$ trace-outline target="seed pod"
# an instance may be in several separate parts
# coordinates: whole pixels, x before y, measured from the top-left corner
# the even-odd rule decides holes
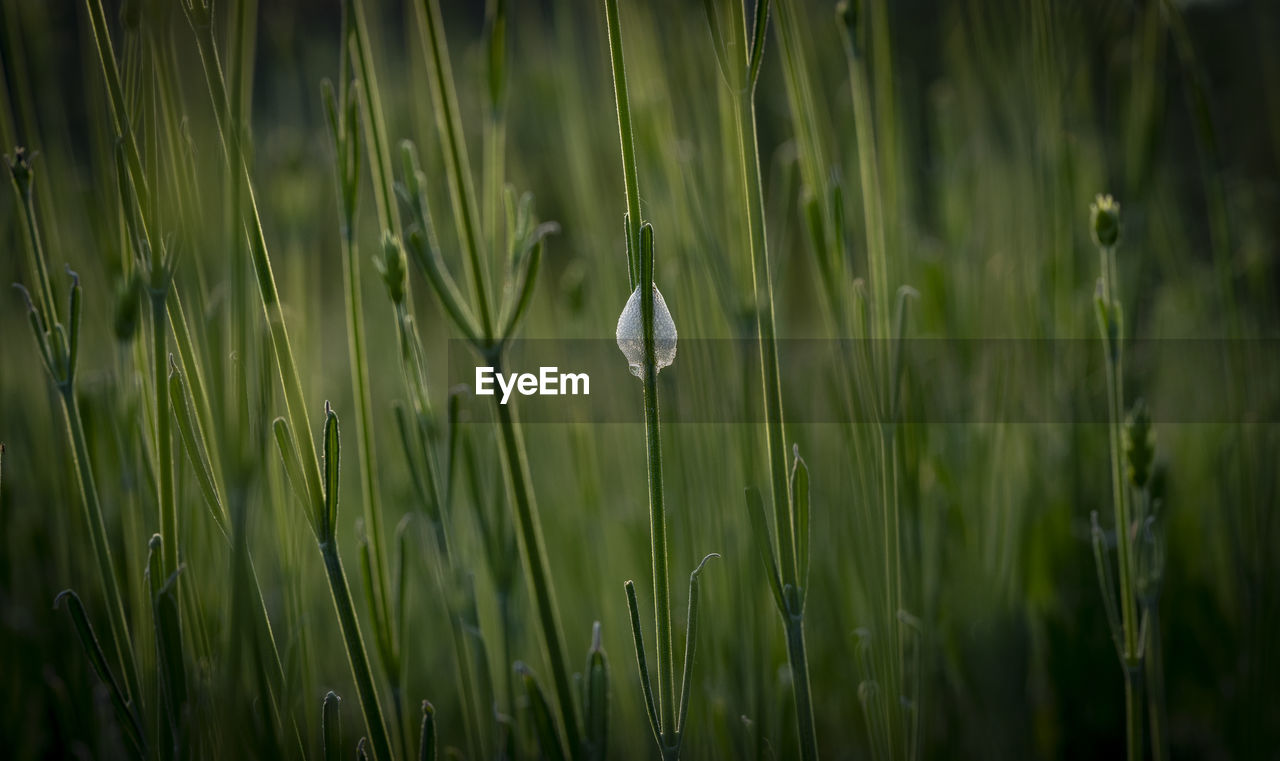
[[[1152,429],[1150,413],[1143,399],[1138,399],[1129,414],[1123,430],[1123,449],[1127,465],[1127,476],[1135,488],[1142,489],[1148,483],[1151,472],[1151,465],[1154,458],[1154,433]]]
[[[1120,232],[1120,206],[1110,194],[1099,194],[1090,208],[1090,231],[1095,244],[1100,247],[1113,247],[1118,240]]]
[[[644,342],[644,328],[642,315],[641,288],[637,287],[630,296],[618,320],[616,331],[617,344],[628,361],[630,372],[637,377],[643,378],[645,361]],[[659,372],[673,362],[676,354],[677,332],[675,324],[663,297],[655,284],[652,291],[653,305],[653,330],[655,371]]]

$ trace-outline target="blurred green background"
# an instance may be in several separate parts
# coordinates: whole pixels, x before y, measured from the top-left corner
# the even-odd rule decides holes
[[[1096,193],[1113,192],[1124,210],[1118,279],[1129,335],[1147,338],[1280,338],[1280,8],[1267,0],[1187,3],[1021,0],[887,2],[893,85],[874,92],[895,220],[890,281],[915,287],[909,334],[943,338],[1093,338],[1097,255],[1088,235],[1088,205]],[[908,601],[921,626],[921,756],[929,758],[1114,758],[1124,753],[1123,681],[1109,634],[1090,550],[1090,510],[1112,525],[1108,440],[1102,424],[910,423],[901,434]],[[82,2],[0,2],[4,143],[38,149],[36,193],[53,280],[65,300],[64,262],[79,274],[85,305],[79,391],[106,524],[142,664],[153,662],[143,577],[149,536],[159,529],[147,431],[152,419],[145,305],[134,333],[117,329],[126,253],[105,91]],[[1279,384],[1258,424],[1156,422],[1167,555],[1160,608],[1171,758],[1280,758],[1280,565]],[[212,434],[226,462],[239,462],[249,541],[286,671],[290,755],[318,755],[320,701],[327,690],[355,697],[312,536],[288,493],[267,424],[284,411],[255,294],[233,275],[226,166],[188,24],[175,7],[163,25],[181,95],[183,150],[190,158],[198,201],[176,277],[218,410],[237,366],[254,378],[251,430]],[[75,587],[102,636],[106,626],[60,410],[15,291],[0,308],[0,747],[10,759],[123,756],[112,709],[54,595]],[[512,4],[510,21],[507,180],[535,194],[537,215],[561,227],[548,241],[523,336],[609,339],[628,295],[618,141],[603,6],[586,0]],[[644,213],[656,228],[657,278],[683,338],[749,338],[751,282],[742,207],[725,138],[727,106],[700,3],[621,3]],[[724,555],[705,571],[687,756],[795,758],[795,730],[785,646],[750,534],[742,488],[766,485],[761,425],[672,423],[664,427],[676,638],[682,646],[686,575],[707,551]],[[307,399],[330,400],[354,432],[342,289],[336,184],[318,83],[339,76],[339,4],[262,1],[257,9],[251,73],[251,171]],[[571,662],[581,669],[596,620],[612,665],[611,757],[651,756],[622,585],[635,578],[645,611],[650,602],[644,431],[639,424],[537,424],[524,427]],[[872,474],[859,469],[844,425],[802,423],[787,428],[808,463],[813,484],[813,570],[806,617],[818,736],[826,758],[869,757],[856,630],[875,625],[871,570],[882,558]],[[204,615],[188,625],[197,757],[268,756],[251,677],[221,688],[234,640],[230,556],[203,506],[188,462],[179,449],[178,506],[185,579]],[[771,29],[756,98],[778,322],[782,337],[831,337],[803,219],[805,192],[775,31]],[[424,529],[412,523],[403,536],[406,733],[414,735],[419,699],[435,703],[442,743],[476,759],[461,724],[456,669]],[[391,400],[404,397],[391,305],[369,261],[381,235],[365,177],[359,231],[379,478],[388,530],[419,506],[392,416]],[[424,65],[409,5],[366,2],[389,137],[418,143],[438,220],[450,205]],[[843,188],[853,274],[867,274],[848,75],[831,4],[798,2],[826,170]],[[507,690],[491,564],[475,514],[507,511],[493,431],[479,422],[461,426],[475,453],[475,477],[460,486],[448,520],[461,564],[471,571],[500,701],[528,713]],[[484,3],[442,3],[473,166],[480,166],[485,91]],[[417,269],[411,281],[441,438],[450,327]],[[0,280],[31,283],[20,208],[9,188],[0,209]],[[339,535],[356,595],[360,492],[353,436],[346,449]],[[510,658],[545,669],[525,584],[517,582]],[[1129,397],[1207,393],[1183,370],[1128,378]],[[230,311],[248,303],[256,355],[231,356]],[[106,7],[125,72],[141,47],[117,3]],[[1059,393],[1104,381],[1083,366],[1063,368]],[[677,361],[661,378],[689,395],[701,386]],[[462,271],[453,227],[439,224],[440,245],[455,272]],[[724,370],[756,389],[759,371],[747,356]],[[784,375],[784,383],[824,394],[830,381]],[[360,715],[350,698],[343,709],[348,737],[359,737]],[[143,117],[137,132],[151,146],[164,128]],[[477,400],[462,400],[462,418],[489,419]],[[641,397],[639,383],[594,391]],[[226,2],[217,3],[214,33],[225,34]],[[143,14],[163,14],[169,3],[140,1]],[[970,378],[985,395],[999,378]]]

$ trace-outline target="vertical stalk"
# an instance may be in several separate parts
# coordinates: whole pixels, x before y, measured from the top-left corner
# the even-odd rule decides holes
[[[640,236],[641,214],[638,190],[637,167],[634,144],[634,136],[620,32],[620,25],[617,0],[606,0],[605,4],[612,69],[623,166],[625,194],[628,212],[626,221],[629,282],[633,291],[640,279]]]
[[[505,237],[499,232],[502,228],[500,219],[504,189],[506,134],[506,54],[507,0],[489,0],[486,9],[487,40],[489,56],[489,107],[485,121],[484,178],[484,208],[483,227],[489,233],[492,261],[501,262],[505,252]]]
[[[571,757],[577,759],[581,757],[581,735],[570,672],[565,655],[562,630],[546,557],[546,550],[533,492],[526,452],[513,404],[499,404],[495,402],[507,483],[518,526],[518,534],[525,557],[534,602],[542,629],[544,649],[551,669],[554,688],[561,711]],[[499,363],[495,362],[495,371],[502,372]]]
[[[1147,637],[1144,654],[1144,671],[1145,675],[1151,738],[1152,758],[1156,761],[1167,761],[1169,754],[1166,737],[1167,720],[1164,693],[1164,679],[1159,607],[1159,603],[1154,601],[1146,608],[1147,622]]]
[[[106,592],[109,623],[117,654],[126,680],[128,695],[135,704],[141,704],[140,680],[122,595],[116,577],[96,482],[93,473],[83,423],[74,389],[68,384],[60,389],[68,437],[72,446],[72,456],[76,469],[85,517],[99,574]]]
[[[347,581],[334,540],[331,536],[319,543],[332,596],[346,646],[349,664],[356,682],[357,692],[365,718],[375,761],[391,761],[394,757],[387,732],[379,697],[373,678]]]
[[[390,148],[387,137],[380,92],[364,12],[364,0],[349,0],[354,48],[351,65],[364,91],[364,112],[368,143],[369,160],[373,182],[375,201],[379,218],[385,231],[397,235],[401,234],[399,211],[393,185]],[[340,75],[345,77],[345,71]]]
[[[1114,239],[1099,244],[1101,279],[1100,327],[1105,350],[1109,422],[1110,463],[1119,572],[1119,584],[1122,631],[1121,664],[1125,678],[1126,732],[1129,760],[1134,761],[1141,759],[1142,745],[1141,683],[1142,659],[1139,644],[1139,622],[1135,597],[1136,568],[1131,536],[1128,491],[1123,470],[1124,459],[1121,427],[1124,419],[1123,400],[1123,331],[1122,304],[1118,301]]]
[[[1143,699],[1140,667],[1125,666],[1126,745],[1128,758],[1132,761],[1140,761],[1143,757],[1143,741],[1141,729],[1142,717],[1142,705]]]
[[[654,303],[653,253],[651,228],[646,225],[642,230],[640,280],[644,351],[643,389],[648,469],[648,490],[650,509],[652,566],[657,644],[658,697],[663,748],[674,746],[678,755],[675,720],[674,663],[672,645],[668,557],[657,386],[657,373],[654,339]]]
[[[177,513],[174,495],[174,477],[167,358],[166,348],[167,336],[167,315],[166,298],[168,287],[167,283],[161,283],[158,288],[153,283],[152,298],[153,345],[156,439],[157,460],[159,469],[158,480],[158,496],[160,534],[162,538],[162,566],[167,577],[178,569]],[[164,268],[158,261],[159,252],[152,252],[156,259],[153,268]]]
[[[797,563],[795,547],[795,525],[787,472],[782,402],[772,284],[770,274],[763,188],[760,171],[754,93],[762,59],[769,5],[768,0],[760,0],[757,5],[752,43],[746,60],[745,87],[733,93],[734,134],[737,143],[741,184],[745,192],[743,199],[748,219],[748,239],[750,251],[766,422],[766,454],[769,464],[777,539],[778,563],[782,586],[791,590],[784,595],[778,612],[783,616],[788,644],[788,659],[793,675],[801,758],[807,761],[816,761],[818,753],[809,686],[807,659],[803,641],[801,576]],[[733,20],[734,35],[743,32]]]
[[[748,220],[748,238],[752,261],[752,275],[757,315],[757,335],[760,352],[766,424],[766,456],[768,460],[778,538],[779,559],[784,582],[794,584],[796,578],[794,548],[785,528],[791,526],[780,377],[772,289],[764,213],[765,206],[757,152],[757,138],[754,100],[750,93],[735,95],[735,134],[738,139],[741,180],[746,194],[745,203]]]
[[[249,364],[248,360],[251,341],[248,265],[244,227],[241,214],[242,198],[238,169],[242,161],[241,143],[238,139],[232,146],[227,177],[227,239],[231,276],[229,322],[232,351],[237,360],[234,364],[234,382],[230,383],[226,399],[230,404],[227,422],[236,440],[247,440],[249,436],[248,412],[250,395]],[[256,24],[257,0],[232,0],[228,58],[230,86],[228,107],[230,128],[246,135],[251,101],[251,74]],[[243,452],[236,452],[237,470],[241,468]]]
[[[320,501],[320,468],[313,437],[307,433],[310,429],[300,377],[293,355],[257,207],[252,181],[240,147],[241,138],[237,130],[231,128],[226,117],[227,93],[207,10],[198,5],[187,10],[203,66],[215,117],[228,161],[238,154],[241,159],[238,166],[230,166],[231,171],[237,175],[243,195],[242,220],[249,239],[249,250],[264,314],[269,327],[290,425],[306,443],[299,448],[303,459],[304,478],[314,501]]]
[[[341,238],[346,323],[352,385],[355,394],[359,465],[364,497],[362,501],[372,568],[373,594],[370,603],[374,617],[373,630],[379,655],[391,686],[398,714],[400,673],[396,629],[392,622],[383,538],[382,515],[374,465],[371,399],[369,389],[368,363],[365,346],[361,297],[361,280],[357,246],[354,235],[354,220],[348,220]],[[397,721],[397,727],[402,729],[404,723]]]
[[[678,758],[681,744],[676,723],[676,702],[666,518],[654,331],[655,297],[653,235],[651,226],[642,223],[639,201],[636,157],[617,0],[606,0],[605,5],[627,207],[626,224],[629,283],[640,292],[643,347],[643,369],[642,373],[650,517],[651,556],[656,636],[659,720],[656,728],[661,752],[664,757]],[[637,255],[640,270],[636,274]]]
[[[424,56],[434,80],[432,90],[455,216],[461,241],[467,253],[468,270],[483,337],[490,341],[495,338],[489,296],[486,260],[481,251],[482,239],[477,220],[475,196],[446,43],[442,17],[436,0],[415,0],[421,40],[424,47]]]
[[[1110,452],[1113,498],[1115,513],[1121,609],[1124,638],[1124,658],[1135,660],[1138,656],[1138,639],[1136,602],[1133,587],[1134,561],[1129,528],[1130,524],[1128,498],[1123,469],[1123,449],[1121,428],[1124,419],[1123,400],[1123,360],[1116,294],[1115,251],[1114,246],[1105,246],[1100,249],[1104,301],[1108,308],[1109,320],[1105,336],[1107,368],[1106,377],[1108,399]]]
[[[465,251],[480,336],[472,338],[477,349],[500,373],[501,369],[501,345],[509,336],[495,335],[493,310],[489,302],[486,259],[481,252],[482,240],[472,180],[440,10],[437,0],[415,0],[414,4],[423,54],[433,83],[431,88],[458,235]],[[517,535],[524,559],[543,637],[543,646],[549,664],[571,758],[582,758],[583,746],[572,680],[565,655],[564,641],[523,439],[513,404],[500,404],[494,399],[507,487],[518,526]]]
[[[865,63],[852,38],[853,31],[844,27],[843,40],[849,72],[851,92],[854,110],[854,122],[867,242],[868,274],[871,284],[872,298],[875,317],[873,337],[886,346],[890,335],[890,309],[888,268],[882,196],[868,81]],[[882,353],[888,350],[882,346]]]
[[[76,394],[76,365],[78,358],[81,299],[78,278],[73,277],[68,323],[70,334],[66,333],[58,319],[32,192],[34,180],[28,158],[23,149],[16,147],[10,159],[10,175],[22,209],[29,245],[28,252],[37,291],[49,300],[47,309],[33,303],[26,291],[38,349],[62,402],[64,418],[86,523],[105,594],[111,632],[125,682],[127,699],[140,706],[142,698],[138,668],[123,598],[115,573],[98,491]]]
[[[818,752],[807,661],[803,616],[793,615],[788,619],[786,634],[789,661],[792,665],[793,680],[799,736],[801,745],[801,759],[815,759],[819,757]]]

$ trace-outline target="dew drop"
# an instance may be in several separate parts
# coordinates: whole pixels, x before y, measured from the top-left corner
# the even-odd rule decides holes
[[[618,320],[616,332],[617,344],[628,361],[630,372],[637,377],[644,377],[644,339],[641,297],[641,288],[637,287],[630,296]],[[655,285],[653,289],[654,313],[654,346],[656,372],[673,363],[676,353],[677,331],[669,310],[661,293]]]

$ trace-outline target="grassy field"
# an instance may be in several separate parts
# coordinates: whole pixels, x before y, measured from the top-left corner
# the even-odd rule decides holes
[[[0,133],[11,183],[0,206],[0,278],[18,285],[0,305],[0,751],[5,758],[804,758],[1280,758],[1280,469],[1280,9],[1257,1],[826,0],[538,1],[0,0]],[[477,395],[475,368],[537,373],[539,364],[590,374],[590,396]]]

